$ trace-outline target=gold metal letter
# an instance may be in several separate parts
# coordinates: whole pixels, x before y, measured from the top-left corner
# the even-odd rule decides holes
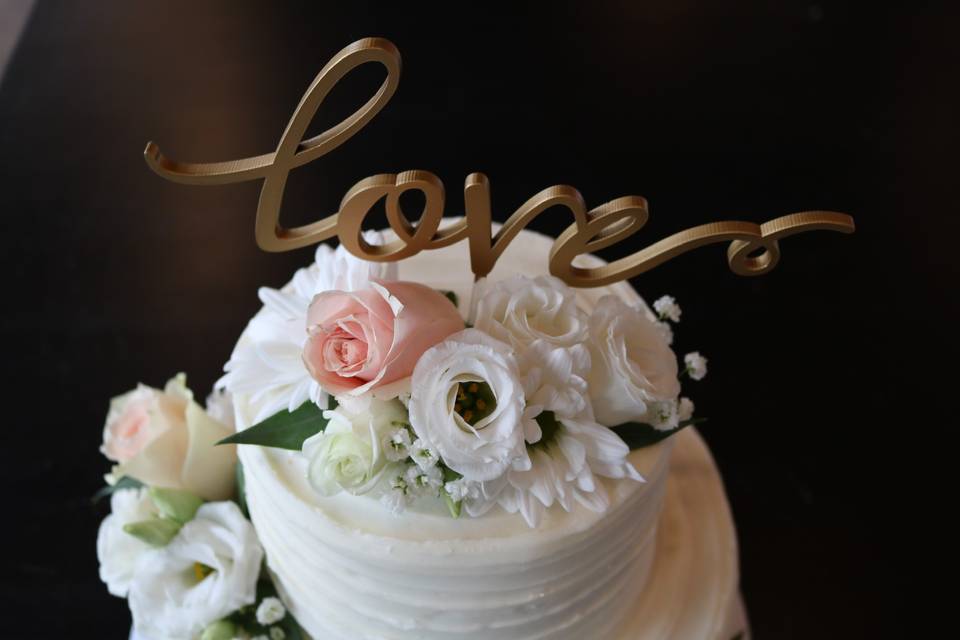
[[[290,229],[283,228],[279,221],[280,209],[287,176],[291,170],[319,158],[347,141],[370,121],[388,102],[398,86],[401,63],[400,54],[393,44],[382,38],[369,38],[353,43],[336,54],[324,67],[307,90],[291,119],[274,153],[224,162],[208,163],[183,163],[167,159],[153,142],[148,143],[144,153],[147,164],[158,174],[170,180],[187,184],[212,185],[246,181],[260,178],[264,180],[258,205],[255,232],[258,245],[266,251],[286,251],[323,241],[336,234],[338,217],[334,214],[311,224]],[[386,68],[387,76],[375,94],[354,113],[333,127],[310,139],[302,140],[307,128],[320,105],[337,82],[355,68],[370,62],[378,62]]]

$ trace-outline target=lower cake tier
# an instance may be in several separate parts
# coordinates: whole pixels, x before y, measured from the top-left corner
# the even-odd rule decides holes
[[[706,446],[693,428],[677,435],[671,456],[662,451],[657,457],[666,475],[648,474],[659,477],[658,488],[665,498],[657,526],[643,532],[644,509],[656,510],[658,500],[640,491],[633,499],[622,500],[579,535],[566,530],[568,551],[560,552],[559,524],[523,534],[504,522],[483,522],[473,540],[447,539],[459,521],[436,520],[439,539],[419,540],[407,526],[395,526],[395,538],[386,538],[389,520],[377,532],[349,530],[364,515],[351,508],[349,522],[331,522],[309,495],[296,490],[296,463],[289,457],[248,448],[242,455],[256,480],[248,485],[248,499],[273,573],[289,606],[313,639],[430,639],[434,638],[644,640],[690,639],[725,640],[749,637],[738,591],[738,559],[735,532],[720,479]],[[430,515],[417,514],[417,525],[428,523]],[[510,532],[497,537],[497,529],[505,525]],[[640,467],[653,461],[635,460]]]
[[[389,513],[375,500],[343,494],[330,498],[316,497],[304,479],[303,460],[294,453],[243,447],[240,455],[247,472],[247,501],[280,592],[296,618],[311,636],[328,640],[459,640],[609,639],[643,589],[654,556],[656,529],[668,469],[670,443],[633,453],[631,460],[648,482],[610,482],[611,508],[601,515],[579,506],[571,512],[552,509],[539,528],[530,530],[519,515],[502,512],[455,520],[443,512],[405,512],[400,518]]]

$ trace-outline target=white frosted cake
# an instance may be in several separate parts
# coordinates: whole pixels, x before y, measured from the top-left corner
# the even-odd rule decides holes
[[[460,245],[424,253],[397,264],[367,263],[327,246],[281,290],[260,289],[264,305],[241,336],[216,392],[201,409],[180,375],[161,390],[142,386],[114,400],[104,433],[104,453],[117,463],[111,472],[112,513],[104,522],[98,542],[102,576],[113,594],[129,598],[137,640],[297,640],[619,640],[748,637],[739,599],[735,535],[718,474],[692,423],[692,402],[679,396],[680,377],[702,378],[706,360],[690,353],[681,372],[670,346],[680,307],[667,295],[650,308],[627,283],[578,291],[545,274],[551,239],[523,230],[486,280],[475,285]],[[582,256],[581,266],[600,266],[598,258]],[[372,241],[389,239],[390,232],[368,236]]]
[[[569,513],[555,504],[532,529],[520,514],[494,509],[477,518],[451,518],[442,502],[420,503],[396,516],[369,497],[342,493],[329,497],[318,496],[307,480],[307,460],[299,453],[261,447],[240,446],[250,513],[266,553],[268,565],[288,606],[303,628],[315,638],[353,640],[364,639],[485,640],[678,638],[732,638],[739,629],[728,613],[736,601],[736,549],[721,490],[711,478],[721,501],[710,509],[721,517],[706,534],[728,546],[696,570],[687,563],[660,567],[656,582],[650,580],[659,543],[662,566],[676,539],[658,540],[658,526],[671,465],[674,438],[631,452],[628,459],[645,480],[603,479],[610,497],[608,509],[600,513],[576,503]],[[399,278],[456,293],[459,301],[470,301],[472,277],[460,246],[420,254],[399,264]],[[517,274],[532,276],[544,273],[551,239],[525,230],[499,261],[489,280],[496,281]],[[608,288],[577,290],[578,305],[588,313],[603,295],[615,294],[632,306],[645,306],[635,290],[621,282]],[[691,613],[685,571],[716,590],[714,601]],[[260,405],[243,394],[235,397],[238,430],[252,426]],[[686,456],[703,465],[705,452],[691,429]],[[241,344],[271,339],[269,335],[258,335],[256,323],[241,339]],[[701,633],[677,636],[678,623]],[[658,603],[654,611],[637,609],[647,600]],[[704,576],[702,572],[719,569],[724,575]],[[669,535],[676,536],[683,523],[675,523]],[[713,471],[707,457],[706,473]]]

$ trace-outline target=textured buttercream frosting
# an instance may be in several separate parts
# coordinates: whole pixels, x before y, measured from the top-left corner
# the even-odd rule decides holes
[[[658,445],[630,453],[630,460],[646,481],[602,479],[610,495],[610,508],[599,514],[578,505],[569,513],[554,505],[536,529],[529,528],[521,516],[497,508],[479,518],[451,518],[442,504],[420,504],[395,517],[373,498],[343,493],[332,497],[317,496],[306,481],[306,460],[297,452],[240,446],[250,511],[283,597],[303,628],[317,640],[416,639],[616,640],[628,611],[644,589],[655,552],[657,524],[666,485],[672,439]],[[400,278],[456,292],[465,308],[472,279],[463,243],[441,250],[425,252],[400,264]],[[550,239],[525,231],[506,251],[491,276],[492,281],[517,273],[532,276],[545,273]],[[637,306],[644,303],[625,282],[604,289],[578,290],[578,303],[588,311],[601,295],[612,293]],[[249,427],[258,407],[242,396],[236,399],[238,429]],[[248,331],[241,340],[258,339]]]

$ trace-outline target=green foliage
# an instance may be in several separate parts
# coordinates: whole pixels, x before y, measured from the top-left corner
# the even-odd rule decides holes
[[[203,499],[188,491],[153,487],[149,489],[149,495],[162,517],[169,519],[182,525],[194,518],[198,509],[204,503]]]
[[[102,488],[93,496],[92,501],[95,504],[101,500],[112,495],[115,491],[130,489],[137,489],[145,486],[141,481],[129,476],[122,476],[112,485],[108,485]]]
[[[123,527],[124,532],[135,537],[148,544],[154,547],[164,547],[174,538],[181,528],[182,524],[174,520],[160,517],[126,524]]]
[[[217,444],[247,444],[300,451],[304,441],[325,429],[328,421],[323,416],[323,411],[313,401],[308,401],[292,412],[284,410],[243,431],[234,434],[222,440]]]
[[[707,419],[700,418],[681,421],[676,428],[664,431],[656,429],[651,425],[644,423],[626,423],[611,428],[632,450],[651,446],[675,434],[688,426],[703,423]]]

